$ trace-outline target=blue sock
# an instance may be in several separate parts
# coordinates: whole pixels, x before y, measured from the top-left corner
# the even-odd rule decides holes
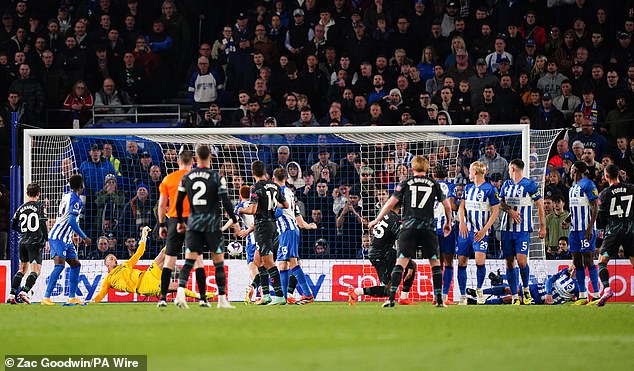
[[[529,288],[530,274],[530,269],[528,264],[525,264],[527,265],[523,268],[520,268],[520,273],[522,281],[523,287],[527,288],[528,286]]]
[[[588,267],[588,275],[589,275],[593,291],[593,293],[597,294],[600,292],[599,283],[599,279],[597,266],[596,264],[592,264],[592,265]]]
[[[515,273],[515,268],[511,268],[510,270],[508,267],[506,273],[507,277],[507,281],[512,295],[516,295],[518,294],[517,287],[517,283]]]
[[[489,298],[491,299],[487,299],[485,303],[487,305],[497,305],[504,304],[503,301],[503,299],[499,298]]]
[[[281,287],[285,298],[286,298],[288,287],[289,272],[287,268],[286,270],[279,270]]]
[[[586,276],[585,267],[581,267],[581,268],[575,270],[575,274],[577,281],[580,293],[587,292],[586,283]]]
[[[312,296],[311,290],[308,286],[307,281],[305,275],[301,266],[297,265],[292,270],[292,274],[297,278],[298,286],[297,288],[301,295],[304,296]]]
[[[60,275],[64,268],[64,265],[60,264],[55,265],[55,266],[48,279],[48,282],[44,297],[45,298],[50,298],[50,297],[55,286],[58,280]]]
[[[81,267],[79,264],[78,266],[70,268],[69,294],[69,298],[74,298],[76,294],[78,284],[78,280]]]
[[[485,265],[477,265],[476,273],[477,279],[477,288],[482,288],[486,275],[486,269]]]
[[[467,272],[467,267],[465,266],[466,267],[459,266],[458,269],[457,277],[459,286],[460,294],[464,296],[466,294]]]
[[[453,278],[454,271],[453,266],[447,266],[444,268],[443,277],[442,275],[443,281],[442,294],[448,295],[450,288]]]
[[[503,286],[495,286],[490,288],[484,289],[483,290],[483,294],[488,295],[502,296],[506,294],[505,291],[505,286],[501,285]]]

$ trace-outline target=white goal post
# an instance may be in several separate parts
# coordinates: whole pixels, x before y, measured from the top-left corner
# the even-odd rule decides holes
[[[232,199],[236,200],[239,186],[252,184],[249,163],[256,159],[264,160],[268,169],[285,146],[291,154],[291,160],[307,173],[312,173],[313,179],[298,179],[295,186],[305,191],[301,199],[305,220],[311,222],[311,211],[319,208],[311,203],[315,182],[328,178],[328,192],[344,187],[358,192],[364,221],[374,216],[378,197],[375,190],[391,191],[400,173],[399,167],[408,165],[405,153],[426,156],[449,170],[449,179],[457,178],[461,168],[465,147],[473,151],[472,160],[477,159],[478,153],[487,143],[495,142],[501,156],[520,157],[526,165],[524,175],[539,182],[541,189],[549,153],[555,139],[561,134],[561,130],[533,131],[526,125],[458,125],[454,126],[413,126],[238,128],[69,129],[65,130],[30,129],[24,131],[23,185],[36,181],[42,183],[42,199],[48,203],[48,215],[53,218],[66,183],[65,173],[78,170],[87,158],[92,145],[102,146],[107,143],[114,148],[114,156],[124,163],[128,141],[137,143],[140,155],[150,157],[153,164],[159,165],[163,177],[170,171],[166,157],[168,152],[176,152],[185,144],[192,148],[201,143],[211,145],[220,161],[213,167],[229,174],[235,180]],[[311,283],[321,286],[318,300],[342,300],[340,289],[348,284],[340,280],[337,270],[348,265],[360,266],[360,276],[352,281],[370,284],[376,281],[373,270],[366,259],[361,234],[368,234],[364,226],[357,236],[355,230],[338,225],[333,219],[332,230],[325,232],[330,238],[330,254],[320,259],[312,249],[316,244],[311,240],[307,245],[305,264]],[[129,235],[121,234],[117,242],[115,227],[123,229],[123,220],[105,227],[102,207],[93,206],[92,200],[99,189],[93,189],[86,201],[87,214],[82,220],[82,228],[91,230],[93,237],[115,233],[114,241],[120,255],[123,241]],[[317,165],[323,152],[327,152],[336,169],[344,169],[348,155],[357,174],[347,175],[355,178],[366,169],[371,175],[370,181],[344,179],[344,173],[332,174]],[[144,175],[117,174],[127,204],[148,178]],[[530,255],[533,275],[542,280],[545,276],[545,269],[539,266],[545,258],[544,242],[534,238],[531,242]],[[240,299],[242,292],[230,292],[247,284],[246,269],[240,268],[237,275],[229,274],[229,295],[232,300]],[[504,268],[504,260],[487,259],[488,272]],[[337,216],[337,202],[333,201],[323,213]],[[475,267],[469,267],[469,286],[475,274]],[[420,294],[416,300],[431,300],[431,296]],[[228,266],[247,265],[239,260],[231,262]],[[104,272],[98,268],[93,268],[92,277]],[[428,279],[423,285],[429,289],[432,283]],[[226,242],[236,239],[228,233]],[[99,256],[86,249],[87,256]],[[153,259],[147,252],[143,259]],[[533,217],[537,218],[536,208]]]

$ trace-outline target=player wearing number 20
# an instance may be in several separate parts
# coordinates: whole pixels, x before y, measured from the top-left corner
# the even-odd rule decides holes
[[[16,304],[15,298],[17,290],[30,264],[31,272],[27,278],[26,283],[17,296],[25,303],[30,304],[30,300],[28,294],[35,283],[40,272],[42,260],[41,252],[48,238],[48,233],[46,223],[46,216],[42,205],[39,201],[40,193],[40,186],[36,183],[32,183],[27,186],[27,191],[28,201],[18,208],[12,219],[12,229],[20,233],[19,248],[19,255],[20,263],[19,270],[14,276],[12,281],[10,294],[6,303]]]
[[[595,305],[602,306],[614,295],[610,287],[607,265],[610,258],[616,256],[621,245],[634,267],[634,210],[632,203],[634,196],[634,185],[619,183],[619,168],[615,165],[608,165],[604,170],[604,179],[609,183],[609,187],[603,190],[599,197],[599,212],[597,222],[597,227],[605,230],[599,261],[599,275],[604,287],[604,292],[601,298]]]
[[[544,238],[546,233],[545,222],[545,214],[540,190],[535,182],[523,177],[524,163],[521,159],[513,159],[509,165],[509,173],[510,179],[504,182],[500,191],[501,208],[506,212],[502,214],[501,229],[501,244],[507,267],[507,279],[512,296],[513,304],[520,305],[515,276],[515,259],[518,263],[523,287],[523,304],[531,304],[532,300],[529,288],[530,269],[527,262],[528,248],[530,241],[530,235],[533,230],[532,219],[532,207],[534,202],[538,208],[539,224],[539,237]]]
[[[471,164],[469,170],[469,179],[473,182],[465,186],[462,203],[461,201],[458,214],[459,224],[459,233],[457,246],[458,264],[458,272],[457,277],[461,296],[459,305],[467,305],[466,289],[467,275],[466,269],[469,255],[474,250],[476,265],[477,289],[476,289],[478,304],[485,304],[485,299],[482,292],[482,287],[486,274],[485,260],[488,247],[488,233],[492,225],[497,218],[499,211],[499,202],[497,191],[490,183],[485,181],[487,169],[484,163],[477,161]]]
[[[415,258],[417,250],[421,249],[423,258],[428,259],[432,270],[432,280],[436,305],[440,307],[444,306],[442,295],[442,271],[439,258],[439,248],[434,215],[434,204],[436,200],[443,203],[446,219],[443,229],[445,238],[450,234],[452,221],[451,208],[449,201],[437,182],[427,175],[429,164],[426,158],[421,156],[415,156],[412,163],[413,176],[398,184],[393,194],[384,205],[375,219],[367,225],[370,230],[381,221],[384,216],[400,202],[402,203],[402,225],[398,240],[397,262],[392,271],[389,299],[382,307],[393,307],[395,303],[395,295],[402,279],[403,274],[411,259]]]
[[[595,295],[599,292],[598,270],[593,258],[596,241],[596,234],[594,227],[598,214],[598,192],[595,185],[587,176],[587,165],[582,161],[577,161],[572,165],[570,173],[574,183],[569,191],[570,224],[569,241],[570,250],[572,254],[576,277],[579,287],[579,300],[574,304],[584,305],[589,302],[587,293],[585,268],[587,267]]]

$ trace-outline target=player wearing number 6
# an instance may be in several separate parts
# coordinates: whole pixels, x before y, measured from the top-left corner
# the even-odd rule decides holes
[[[458,272],[457,277],[461,296],[459,305],[467,305],[466,289],[468,257],[473,250],[475,254],[477,285],[476,291],[478,304],[485,304],[485,299],[482,292],[482,287],[486,274],[485,260],[488,247],[488,233],[492,225],[499,215],[499,202],[497,191],[490,183],[485,181],[487,169],[485,164],[479,161],[475,161],[469,167],[469,179],[474,183],[466,184],[458,212],[459,232],[457,245],[458,265]]]
[[[41,251],[48,239],[47,233],[46,218],[42,205],[39,201],[40,195],[40,186],[36,183],[32,183],[27,186],[27,191],[28,201],[18,208],[12,219],[12,229],[20,233],[19,248],[19,253],[20,263],[19,270],[13,278],[11,285],[11,290],[6,303],[16,304],[16,292],[28,268],[30,267],[31,272],[27,278],[25,284],[17,295],[23,303],[30,304],[29,292],[35,283],[40,272],[42,259]]]
[[[594,301],[588,299],[585,268],[587,267],[593,288],[594,295],[598,295],[599,290],[598,273],[593,257],[596,243],[596,234],[594,227],[598,214],[598,192],[595,185],[587,176],[587,165],[581,161],[577,161],[572,165],[570,173],[574,183],[569,191],[569,200],[570,218],[563,223],[570,222],[569,241],[570,250],[572,254],[576,277],[579,287],[579,298],[575,304],[584,305]]]
[[[518,263],[523,287],[523,302],[527,305],[532,303],[529,285],[530,269],[527,262],[528,254],[528,247],[530,243],[530,235],[533,230],[532,219],[532,206],[534,202],[537,207],[539,219],[539,238],[543,239],[546,233],[544,208],[540,191],[535,181],[523,177],[524,163],[521,159],[513,159],[509,165],[509,180],[505,181],[500,190],[501,209],[506,212],[502,214],[501,229],[501,244],[507,268],[507,279],[512,296],[512,304],[520,305],[517,289],[517,284],[515,274],[515,259]]]
[[[437,182],[427,175],[429,164],[426,158],[416,155],[412,161],[413,176],[398,184],[393,194],[383,206],[375,219],[368,224],[369,230],[375,226],[401,201],[403,224],[398,239],[397,261],[392,271],[389,295],[389,299],[382,307],[393,307],[395,303],[395,295],[410,260],[416,257],[417,250],[422,250],[423,258],[428,259],[432,270],[432,279],[436,306],[444,307],[442,295],[442,271],[439,258],[439,246],[434,215],[434,204],[436,200],[442,203],[444,207],[446,220],[443,229],[445,238],[450,234],[452,221],[451,208],[449,201]]]
[[[604,170],[604,179],[609,183],[609,187],[603,190],[599,197],[599,206],[597,227],[605,230],[599,261],[599,275],[604,288],[604,293],[596,305],[603,306],[614,294],[610,287],[607,265],[610,258],[616,256],[621,245],[634,267],[634,210],[632,203],[634,196],[634,185],[619,183],[619,169],[616,165],[610,164]]]

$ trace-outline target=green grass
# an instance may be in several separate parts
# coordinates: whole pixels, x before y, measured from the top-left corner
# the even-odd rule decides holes
[[[624,304],[608,304],[605,308],[565,306],[503,306],[434,308],[430,304],[384,309],[377,303],[361,303],[351,308],[345,303],[318,303],[305,306],[265,307],[245,306],[239,303],[234,311],[191,307],[186,311],[172,306],[161,311],[149,303],[145,304],[104,304],[82,307],[0,306],[0,349],[6,354],[148,354],[149,370],[249,369],[402,370],[441,369],[482,370],[503,369],[536,370],[618,370],[631,369],[634,344],[634,308]]]

